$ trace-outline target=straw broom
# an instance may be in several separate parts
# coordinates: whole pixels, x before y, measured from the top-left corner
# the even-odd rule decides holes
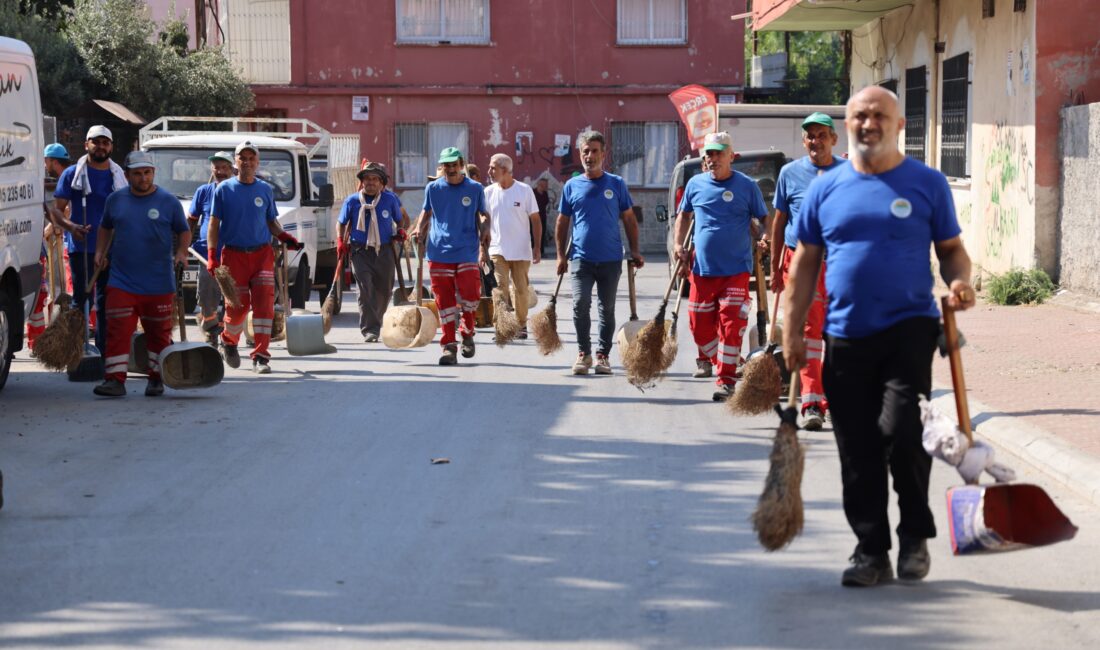
[[[540,354],[547,356],[558,351],[563,347],[557,328],[556,303],[564,275],[559,274],[556,288],[546,308],[532,317],[529,322],[530,328]]]
[[[493,288],[492,297],[494,307],[493,316],[493,322],[495,334],[494,340],[497,346],[501,348],[514,340],[522,328],[514,311],[508,304],[505,298],[505,294],[498,288]]]
[[[626,349],[622,350],[623,362],[627,379],[631,384],[640,389],[652,386],[655,380],[666,370],[664,349],[666,337],[666,331],[664,326],[665,316],[672,289],[678,276],[682,261],[678,259],[657,314],[655,318],[644,325],[638,332],[635,338]]]
[[[223,264],[216,267],[213,276],[218,285],[227,306],[237,308],[241,305],[239,295],[236,284],[227,266]],[[188,253],[202,264],[203,268],[207,267],[207,259],[192,248],[188,248]]]
[[[31,355],[48,369],[61,372],[79,363],[83,355],[83,342],[86,325],[82,311],[74,308],[72,304],[72,298],[67,294],[62,293],[57,296],[56,303],[59,307],[59,312],[36,340]]]
[[[349,254],[346,254],[339,257],[334,274],[334,278],[332,286],[326,297],[321,309],[323,333],[328,334],[332,326],[333,315],[335,311],[336,299],[338,288],[338,283],[341,282],[345,264]],[[343,241],[346,246],[350,238],[351,225],[350,222],[345,230]]]
[[[786,409],[774,406],[781,419],[769,458],[770,464],[763,491],[751,519],[759,541],[767,551],[776,551],[787,545],[802,531],[804,520],[801,486],[805,457],[805,451],[797,436],[797,401],[799,393],[798,381],[796,374],[791,383]]]
[[[662,372],[667,371],[674,363],[678,353],[677,330],[679,311],[683,296],[683,283],[688,281],[683,277],[677,291],[677,298],[673,312],[671,324],[669,329],[668,336],[662,349]],[[685,239],[684,247],[690,254],[692,245],[693,229],[689,229],[688,233]]]
[[[738,384],[733,396],[726,401],[727,409],[734,415],[756,415],[766,412],[772,408],[781,397],[782,389],[782,379],[781,370],[773,354],[776,348],[776,322],[778,314],[779,299],[777,295],[772,316],[768,344],[762,351],[758,350],[744,366],[742,379]],[[758,289],[758,300],[763,300],[762,305],[765,313],[767,297],[760,261],[759,253],[755,261]]]

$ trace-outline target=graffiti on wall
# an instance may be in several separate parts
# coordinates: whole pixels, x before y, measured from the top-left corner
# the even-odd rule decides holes
[[[1018,233],[1021,206],[1028,210],[1034,206],[1034,160],[1024,133],[1021,129],[1009,126],[1001,122],[993,126],[989,143],[989,149],[985,159],[985,193],[986,199],[984,219],[985,235],[985,254],[994,257],[1003,257]]]

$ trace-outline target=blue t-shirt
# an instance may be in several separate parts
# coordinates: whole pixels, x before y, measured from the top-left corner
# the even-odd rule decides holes
[[[753,263],[750,222],[753,217],[762,218],[769,213],[758,185],[749,176],[734,170],[730,177],[722,181],[716,181],[711,173],[698,174],[689,179],[677,211],[694,213],[693,237],[695,250],[693,273],[705,277],[722,277],[752,272]]]
[[[112,193],[107,200],[101,224],[104,229],[114,230],[110,251],[110,271],[108,285],[137,295],[160,295],[173,293],[175,289],[175,277],[173,265],[173,233],[186,233],[189,229],[181,202],[172,194],[158,187],[150,195],[137,197],[127,188]]]
[[[278,215],[271,186],[258,178],[251,183],[242,183],[236,178],[230,178],[219,184],[214,191],[211,212],[211,216],[219,219],[219,244],[245,248],[258,246],[271,242],[271,234],[266,223],[276,220]]]
[[[423,210],[431,212],[431,223],[425,257],[431,261],[446,263],[465,263],[477,261],[479,249],[479,228],[478,213],[486,211],[482,185],[467,178],[458,184],[452,185],[443,177],[426,185]]]
[[[849,164],[814,180],[809,187],[797,225],[798,240],[807,244],[825,247],[828,262],[825,280],[829,303],[825,331],[835,337],[858,338],[872,335],[911,317],[938,317],[939,313],[932,294],[933,280],[930,268],[930,248],[932,243],[952,239],[960,234],[951,193],[945,175],[907,157],[898,167],[881,174],[860,174]]]
[[[625,182],[618,176],[605,171],[599,178],[591,179],[583,175],[570,178],[563,187],[559,208],[559,213],[570,218],[572,225],[572,251],[570,259],[579,259],[596,263],[622,261],[624,252],[620,230],[621,213],[632,208],[633,204]]]
[[[190,215],[199,215],[197,236],[193,241],[191,247],[205,256],[207,251],[207,233],[212,205],[214,189],[218,186],[216,182],[210,182],[197,188],[191,202],[189,210]]]
[[[86,198],[88,214],[84,213],[84,192],[80,190],[73,190],[72,185],[75,175],[76,165],[71,165],[60,174],[53,197],[69,200],[71,209],[71,221],[80,225],[90,225],[91,229],[86,235],[83,241],[74,240],[67,231],[64,236],[68,252],[95,252],[97,230],[101,221],[106,200],[113,191],[113,177],[110,169],[102,170],[86,167],[88,181],[91,191]]]
[[[815,166],[808,155],[787,164],[782,168],[778,177],[776,190],[773,202],[776,210],[789,214],[784,231],[784,244],[790,248],[796,248],[798,240],[795,225],[801,211],[802,202],[809,184],[819,175],[849,163],[846,159],[835,157],[830,165],[821,167]]]
[[[391,192],[383,190],[381,198],[376,201],[375,213],[378,221],[380,240],[383,245],[389,244],[396,229],[400,227],[401,215],[401,207],[400,202],[396,195]],[[365,245],[367,240],[367,232],[357,229],[359,213],[361,207],[360,194],[356,192],[348,196],[345,200],[338,221],[341,225],[351,223],[350,239],[352,243]]]

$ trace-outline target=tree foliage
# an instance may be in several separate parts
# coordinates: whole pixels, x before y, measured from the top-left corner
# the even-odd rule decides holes
[[[3,27],[4,35],[24,41],[28,44],[35,55],[43,112],[48,115],[60,115],[69,108],[85,101],[91,80],[74,46],[59,29],[58,19],[45,17],[32,11],[23,12],[21,7],[0,3],[0,23]]]
[[[790,49],[784,87],[771,101],[788,104],[839,104],[846,102],[848,91],[845,82],[843,49],[843,40],[840,32],[791,32],[790,37]],[[761,56],[784,51],[784,32],[757,32],[757,55]],[[752,40],[750,35],[745,42],[745,61],[751,75]]]

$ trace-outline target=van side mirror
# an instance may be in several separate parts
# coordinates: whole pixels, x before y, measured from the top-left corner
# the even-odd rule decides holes
[[[331,207],[334,203],[334,188],[332,184],[327,183],[318,186],[317,196],[315,199],[303,200],[302,205],[313,207]]]
[[[666,206],[662,204],[658,204],[655,208],[655,217],[658,222],[663,223],[668,221],[668,210]]]

